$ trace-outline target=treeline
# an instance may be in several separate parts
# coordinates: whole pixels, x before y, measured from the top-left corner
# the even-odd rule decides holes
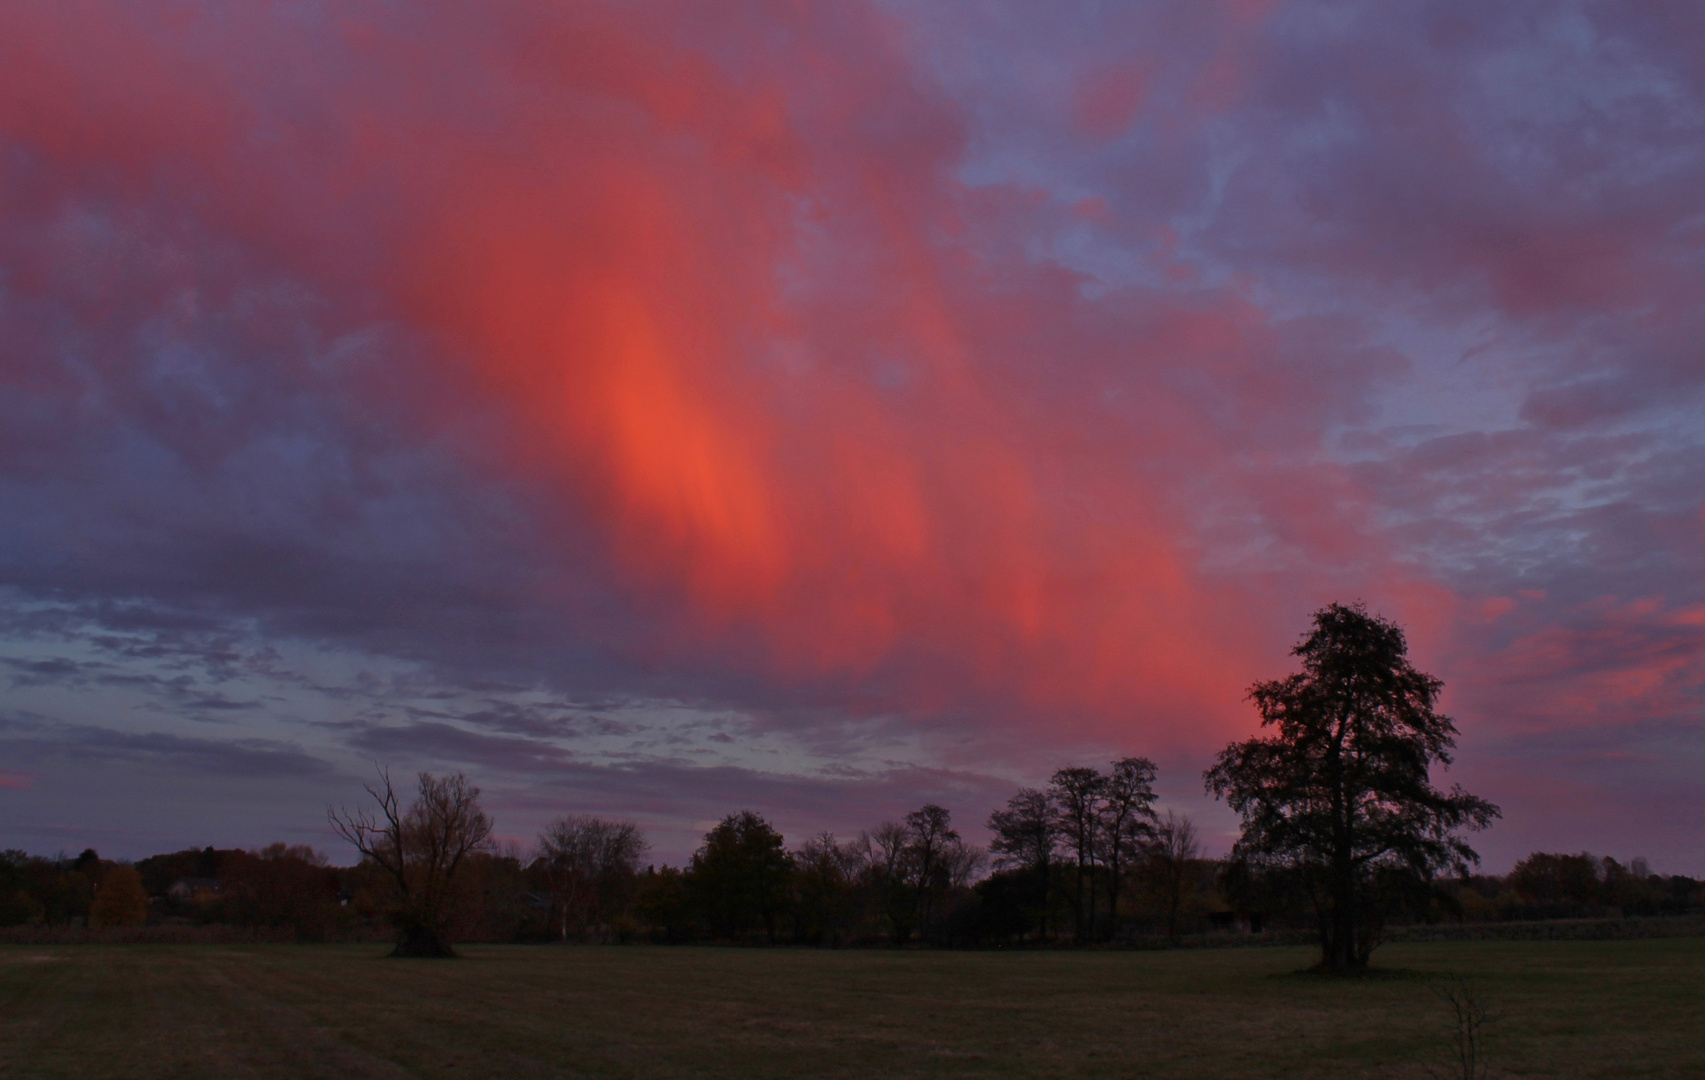
[[[1103,771],[1078,766],[1057,771],[1046,788],[1020,790],[986,821],[992,840],[987,852],[965,842],[947,810],[932,804],[844,840],[824,832],[793,846],[760,814],[742,810],[719,821],[683,868],[647,865],[648,843],[636,823],[591,816],[562,817],[543,830],[531,852],[471,849],[451,873],[429,882],[417,861],[401,859],[405,881],[437,889],[430,919],[447,940],[499,942],[713,942],[837,946],[930,944],[944,947],[1116,943],[1204,934],[1307,928],[1315,917],[1305,891],[1281,874],[1202,857],[1189,819],[1153,812],[1152,764],[1129,757]],[[288,941],[374,940],[394,935],[401,909],[398,880],[382,866],[388,848],[352,867],[335,867],[311,848],[276,844],[258,851],[194,848],[122,865],[86,851],[75,857],[40,858],[16,851],[0,853],[0,926],[85,927],[165,926],[241,928]],[[1534,853],[1506,876],[1478,875],[1437,881],[1420,894],[1396,896],[1392,921],[1431,922],[1676,915],[1705,908],[1705,886],[1689,877],[1653,875],[1640,859],[1627,865],[1590,855]],[[402,849],[423,842],[432,819],[396,811]],[[423,775],[422,790],[435,791],[452,784],[476,807],[478,789]]]
[[[946,811],[929,807],[845,842],[823,833],[791,849],[761,815],[743,811],[721,821],[685,868],[644,866],[645,839],[634,824],[591,817],[561,818],[528,856],[483,851],[471,857],[459,877],[449,936],[461,942],[721,942],[859,946],[917,943],[965,947],[1076,942],[1078,883],[1076,860],[1058,847],[1048,871],[1010,865],[986,874],[983,854],[955,839]],[[0,851],[0,927],[232,927],[297,941],[380,940],[390,937],[390,891],[371,865],[336,867],[310,848],[277,844],[258,851],[204,848],[154,856],[129,865],[100,859],[94,851],[56,859]],[[1705,883],[1685,876],[1653,875],[1639,858],[1627,864],[1588,854],[1533,853],[1508,874],[1445,880],[1397,922],[1439,923],[1684,915],[1705,910]],[[1303,897],[1271,880],[1255,887],[1232,865],[1195,856],[1186,843],[1181,852],[1150,846],[1128,869],[1114,909],[1105,866],[1094,870],[1097,940],[1130,943],[1147,939],[1308,928],[1312,916]],[[1086,932],[1091,896],[1083,892]]]
[[[1565,854],[1533,853],[1517,864],[1509,876],[1474,875],[1445,883],[1438,914],[1472,922],[1681,915],[1705,908],[1705,883],[1681,875],[1663,876],[1652,873],[1644,858],[1635,858],[1625,865],[1610,857],[1599,857],[1589,853]]]
[[[988,850],[967,844],[946,809],[932,803],[845,841],[825,832],[793,847],[762,815],[749,810],[730,814],[709,831],[684,868],[644,866],[649,846],[636,823],[585,816],[561,818],[545,828],[530,852],[493,850],[493,822],[466,776],[419,774],[411,797],[381,768],[367,804],[326,811],[333,831],[361,855],[354,868],[334,869],[315,851],[277,845],[259,852],[190,850],[125,866],[104,862],[93,852],[48,861],[10,852],[0,858],[0,924],[123,926],[170,922],[243,927],[310,941],[390,933],[399,956],[452,957],[454,941],[625,941],[972,946],[1117,943],[1220,931],[1310,930],[1320,946],[1323,972],[1361,971],[1391,926],[1414,923],[1681,915],[1705,905],[1699,882],[1589,855],[1534,853],[1503,878],[1473,873],[1480,859],[1466,839],[1501,817],[1499,806],[1461,790],[1434,787],[1431,770],[1450,766],[1457,728],[1434,708],[1444,684],[1410,664],[1402,628],[1354,603],[1320,608],[1295,650],[1301,670],[1249,688],[1264,733],[1226,746],[1203,776],[1204,785],[1242,818],[1241,834],[1226,861],[1203,860],[1189,819],[1155,813],[1154,764],[1140,757],[1057,770],[1045,788],[1019,790],[987,818]]]
[[[371,864],[332,867],[324,854],[305,846],[278,843],[257,851],[208,847],[157,855],[130,864],[106,860],[90,849],[77,856],[39,857],[15,850],[0,852],[0,927],[227,927],[262,932],[263,938],[309,942],[385,939],[392,935],[388,915],[392,900],[388,885]],[[468,941],[538,941],[550,937],[542,871],[517,854],[490,851],[475,853],[459,873],[451,934]]]

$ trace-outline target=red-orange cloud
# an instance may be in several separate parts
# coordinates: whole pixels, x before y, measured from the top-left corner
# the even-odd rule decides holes
[[[9,171],[0,210],[25,221],[94,208],[189,246],[210,235],[319,298],[327,334],[384,324],[415,345],[365,380],[366,400],[407,399],[419,430],[465,440],[464,414],[497,411],[506,430],[478,434],[478,455],[580,510],[602,555],[573,572],[610,576],[649,614],[647,652],[750,671],[784,684],[848,686],[866,711],[1028,716],[1070,735],[1210,741],[1251,722],[1238,697],[1251,678],[1272,674],[1310,607],[1360,595],[1412,624],[1418,645],[1448,655],[1462,605],[1381,517],[1400,481],[1333,463],[1326,429],[1367,415],[1369,390],[1406,370],[1392,351],[1358,347],[1366,325],[1276,317],[1249,274],[1216,273],[1173,225],[1196,211],[1128,213],[1138,194],[1168,199],[1203,114],[1234,111],[1264,78],[1271,101],[1307,100],[1310,87],[1265,48],[1276,4],[1197,5],[1168,16],[1197,62],[1181,73],[1158,43],[1072,83],[1078,128],[1100,144],[1165,106],[1137,180],[1094,194],[965,179],[973,122],[909,55],[906,27],[867,5],[515,4],[480,10],[440,3],[239,8],[69,0],[10,8],[0,22],[0,134],[29,164]],[[1367,225],[1343,242],[1321,227],[1284,257],[1360,287],[1481,275],[1502,316],[1541,319],[1565,303],[1625,305],[1664,261],[1640,256],[1661,221],[1521,232],[1432,228],[1492,211],[1453,203],[1413,227],[1379,162],[1353,161],[1311,189],[1277,152],[1226,178],[1222,216],[1262,241],[1224,245],[1254,264],[1280,246],[1295,207],[1262,201],[1282,191]],[[1159,285],[1092,282],[1046,249],[1054,230],[1122,227],[1146,232],[1119,240]],[[1599,698],[1689,682],[1692,659],[1633,657],[1633,669],[1582,688]],[[1421,97],[1394,75],[1347,66],[1396,131]],[[1542,629],[1510,646],[1542,668],[1581,644]],[[68,256],[13,267],[9,288],[45,295]],[[1541,419],[1591,414],[1572,382],[1528,406]],[[1431,129],[1440,160],[1472,165],[1467,133]],[[1308,154],[1337,152],[1319,132],[1297,142]]]
[[[1249,583],[1206,577],[1200,568],[1204,500],[1232,500],[1288,530],[1303,565],[1323,556],[1381,575],[1378,539],[1356,521],[1358,496],[1332,467],[1283,465],[1290,443],[1273,447],[1275,486],[1226,468],[1223,437],[1199,421],[1204,409],[1262,412],[1297,374],[1268,367],[1274,344],[1265,314],[1229,293],[1202,292],[1191,304],[1115,328],[1062,271],[982,249],[992,224],[1025,212],[1022,194],[971,190],[952,177],[966,133],[956,108],[917,82],[885,17],[854,6],[753,5],[746,18],[716,18],[682,5],[512,5],[496,11],[437,5],[212,13],[85,0],[13,11],[0,52],[0,131],[64,178],[64,197],[170,208],[238,241],[346,306],[344,316],[399,320],[429,343],[414,360],[512,417],[505,453],[594,512],[612,561],[637,595],[678,600],[671,648],[715,647],[784,679],[829,676],[875,680],[881,708],[987,707],[1073,720],[1075,731],[1112,736],[1142,711],[1220,731],[1246,722],[1235,701],[1294,629],[1252,604]],[[1083,99],[1084,123],[1105,134],[1130,121],[1142,83],[1117,72]],[[440,421],[458,411],[456,396],[428,403]]]

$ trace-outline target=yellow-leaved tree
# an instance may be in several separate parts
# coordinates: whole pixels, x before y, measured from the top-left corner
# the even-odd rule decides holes
[[[133,867],[121,865],[114,867],[103,877],[90,908],[89,919],[91,927],[139,926],[147,921],[147,897],[140,876]]]

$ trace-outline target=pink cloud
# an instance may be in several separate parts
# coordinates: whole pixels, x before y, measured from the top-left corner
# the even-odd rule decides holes
[[[1142,102],[1146,79],[1140,69],[1126,66],[1105,69],[1090,76],[1080,84],[1074,103],[1074,122],[1086,133],[1101,139],[1112,139],[1122,134],[1132,123]]]
[[[695,45],[743,50],[737,72],[655,30],[693,17],[666,4],[570,10],[528,5],[469,22],[453,8],[426,8],[411,22],[374,9],[336,34],[255,14],[139,29],[133,7],[33,10],[5,55],[6,97],[0,128],[62,176],[60,197],[140,207],[165,197],[332,296],[346,291],[428,335],[442,375],[514,418],[502,452],[593,512],[617,572],[637,591],[677,605],[669,649],[750,640],[743,659],[781,678],[880,678],[889,704],[928,711],[988,696],[1113,732],[1140,706],[1225,732],[1268,626],[1236,616],[1250,604],[1239,589],[1202,580],[1183,550],[1196,525],[1164,476],[1144,480],[1128,464],[1160,452],[1188,470],[1222,451],[1183,419],[1198,407],[1270,416],[1274,394],[1295,395],[1297,375],[1266,370],[1272,332],[1260,310],[1213,292],[1110,349],[1073,328],[1089,313],[1037,268],[1007,262],[976,266],[932,238],[942,230],[998,230],[1002,223],[942,175],[965,136],[962,116],[912,83],[881,19],[852,10],[771,12],[797,35],[785,51],[708,25]],[[1352,533],[1333,526],[1341,501],[1306,473],[1258,496],[1303,551],[1335,557]],[[1095,411],[1072,382],[1105,370],[1142,388],[1145,435]],[[1077,355],[1052,401],[1035,397],[1019,342],[1042,338]],[[1090,123],[1128,123],[1141,79],[1111,74],[1085,106]],[[1180,398],[1160,376],[1171,369],[1202,379],[1211,399]],[[783,346],[811,359],[805,366],[771,366],[763,359]],[[454,397],[427,403],[428,418],[454,415]],[[873,111],[905,121],[873,130],[860,125]]]

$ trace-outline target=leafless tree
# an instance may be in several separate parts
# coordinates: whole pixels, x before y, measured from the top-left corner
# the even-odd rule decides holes
[[[609,820],[593,816],[574,815],[562,817],[546,826],[538,838],[539,857],[549,876],[555,920],[562,940],[569,940],[571,925],[580,928],[601,922],[609,907],[620,899],[619,894],[636,881],[639,862],[650,848],[639,827],[634,822]]]
[[[988,863],[988,854],[981,848],[955,840],[944,849],[941,859],[944,875],[950,887],[957,888],[968,886],[978,879]]]
[[[866,877],[880,900],[881,907],[889,923],[893,942],[897,945],[904,944],[911,936],[915,925],[916,903],[912,887],[914,854],[911,844],[911,832],[904,823],[884,822],[868,832],[861,834],[857,845],[862,849]]]
[[[990,847],[997,866],[1004,868],[1023,868],[1047,874],[1051,869],[1058,842],[1058,836],[1047,794],[1036,789],[1025,788],[1009,799],[1005,809],[992,812],[987,825],[993,836]]]
[[[909,835],[905,825],[895,822],[885,822],[860,835],[857,845],[863,850],[862,860],[873,873],[886,879],[899,880],[906,876]]]
[[[950,812],[937,804],[927,804],[922,808],[907,815],[905,820],[911,882],[915,895],[920,923],[926,935],[930,933],[938,897],[948,885],[944,855],[961,845],[961,836],[951,825]]]
[[[440,778],[425,772],[419,773],[416,799],[403,811],[387,769],[379,769],[379,786],[364,785],[379,809],[361,808],[353,813],[328,807],[328,818],[335,831],[369,861],[384,870],[396,893],[391,917],[399,932],[394,957],[450,957],[456,955],[447,940],[457,901],[458,873],[469,855],[487,845],[493,822],[478,804],[479,788],[470,784],[461,772]]]
[[[823,831],[808,839],[793,856],[795,901],[794,910],[795,935],[798,940],[819,944],[839,944],[851,932],[856,921],[857,893],[866,868],[867,847],[857,841],[840,843],[831,832]]]
[[[1150,849],[1151,865],[1155,872],[1154,878],[1159,897],[1167,912],[1168,936],[1176,936],[1178,918],[1187,883],[1190,879],[1192,862],[1201,854],[1196,830],[1190,818],[1170,811],[1155,829],[1154,842]]]
[[[1098,857],[1098,827],[1100,808],[1108,779],[1092,767],[1067,767],[1056,771],[1050,779],[1049,791],[1056,827],[1066,849],[1075,859],[1075,887],[1073,892],[1075,921],[1074,934],[1079,945],[1090,939],[1095,918],[1094,870]]]
[[[1124,877],[1136,858],[1153,839],[1155,815],[1152,806],[1155,796],[1152,786],[1157,770],[1153,762],[1143,757],[1128,757],[1115,761],[1103,787],[1098,822],[1100,859],[1108,873],[1108,896],[1111,922],[1116,926],[1119,913],[1119,899]]]

